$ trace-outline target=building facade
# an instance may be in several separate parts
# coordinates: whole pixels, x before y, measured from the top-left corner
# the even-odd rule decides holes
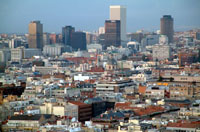
[[[72,35],[71,47],[75,50],[86,50],[86,33],[82,32],[73,32]]]
[[[72,34],[74,31],[75,33],[75,28],[71,26],[66,26],[62,28],[62,40],[63,44],[71,46]]]
[[[154,61],[158,60],[158,61],[170,58],[171,52],[170,47],[167,45],[154,45],[152,49],[153,51],[153,59]]]
[[[50,44],[50,40],[49,33],[43,33],[43,45],[47,45]]]
[[[71,49],[68,45],[68,47],[61,44],[53,44],[51,45],[45,45],[43,49],[43,54],[46,56],[57,56],[62,54],[64,52],[72,50]]]
[[[24,48],[22,47],[18,47],[20,48],[11,49],[11,61],[14,62],[21,62],[21,61],[24,57]]]
[[[120,32],[121,30],[120,35],[121,42],[122,41],[126,41],[127,37],[126,36],[126,8],[124,6],[116,5],[112,5],[114,6],[110,6],[110,20],[120,20]]]
[[[37,48],[42,49],[43,47],[43,25],[39,22],[41,21],[32,21],[29,25],[29,33],[28,40],[29,48]]]
[[[118,20],[106,20],[105,23],[105,43],[104,48],[111,46],[119,47],[121,44],[121,36],[120,21]]]
[[[126,87],[127,88],[131,88],[134,89],[134,83],[130,80],[117,80],[119,81],[115,80],[117,81],[113,81],[107,82],[109,81],[103,81],[96,84],[96,93],[97,95],[108,94],[117,93],[121,93],[125,92]]]
[[[173,41],[174,30],[173,23],[174,20],[173,19],[171,16],[172,15],[164,15],[160,20],[160,34],[162,35],[166,35],[168,37],[169,43],[172,43]]]

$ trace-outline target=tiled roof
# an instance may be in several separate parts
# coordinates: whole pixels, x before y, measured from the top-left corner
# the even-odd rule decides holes
[[[69,101],[69,103],[71,103],[75,105],[81,106],[82,105],[88,105],[84,103],[79,101]]]
[[[149,115],[153,114],[157,112],[164,112],[165,110],[163,107],[159,106],[149,106],[145,108],[140,108],[136,110],[134,110],[135,114],[139,116],[142,116]]]
[[[43,115],[46,119],[51,118],[52,115],[50,114],[37,114],[33,115],[19,115],[13,116],[9,119],[12,120],[40,120],[40,119]]]
[[[186,122],[182,121],[180,122],[172,123],[168,123],[167,127],[171,127],[184,128],[199,128],[200,126],[200,121],[194,122]]]

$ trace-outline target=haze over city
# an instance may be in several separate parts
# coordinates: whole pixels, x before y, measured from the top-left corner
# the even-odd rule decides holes
[[[200,0],[0,0],[0,132],[200,132],[200,7]]]
[[[200,26],[200,1],[198,0],[58,0],[33,0],[1,0],[0,3],[0,33],[28,33],[28,27],[26,26],[30,21],[35,20],[40,20],[44,25],[44,32],[54,32],[59,33],[62,26],[65,25],[71,25],[75,26],[77,30],[88,31],[97,31],[99,27],[104,25],[104,20],[109,18],[109,5],[124,5],[127,9],[127,32],[133,32],[142,29],[149,31],[155,31],[159,29],[159,20],[162,15],[172,15],[175,19],[174,23],[174,27],[175,31],[182,31],[187,30],[192,28],[196,28]]]

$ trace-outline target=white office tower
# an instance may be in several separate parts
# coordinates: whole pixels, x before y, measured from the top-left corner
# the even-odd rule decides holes
[[[98,35],[99,34],[100,35],[101,34],[105,34],[105,27],[99,27]]]
[[[126,7],[118,5],[114,5],[110,6],[110,20],[120,20],[120,24],[121,34],[120,34],[121,36],[121,40],[122,42],[127,40],[126,33]]]

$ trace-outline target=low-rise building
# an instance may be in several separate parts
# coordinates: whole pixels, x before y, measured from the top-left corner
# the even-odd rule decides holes
[[[169,97],[169,87],[167,86],[161,86],[163,85],[157,86],[159,85],[155,86],[151,85],[153,86],[148,86],[145,92],[145,95],[150,98],[154,98],[161,99],[167,97]]]
[[[134,82],[130,80],[115,80],[111,81],[102,81],[97,83],[96,86],[96,94],[98,95],[102,94],[117,93],[121,93],[125,92],[126,87],[127,88],[130,88],[130,86],[133,90],[134,88]]]
[[[48,122],[54,122],[56,121],[56,117],[54,115],[44,114],[37,114],[35,115],[19,115],[13,116],[9,119],[7,124],[3,125],[2,129],[4,130],[2,131],[29,131],[27,130],[34,132],[39,131],[37,130],[41,127],[40,126],[44,125]]]
[[[170,58],[171,52],[170,47],[167,45],[156,45],[152,47],[153,51],[153,59],[154,61],[158,60],[158,61]]]

